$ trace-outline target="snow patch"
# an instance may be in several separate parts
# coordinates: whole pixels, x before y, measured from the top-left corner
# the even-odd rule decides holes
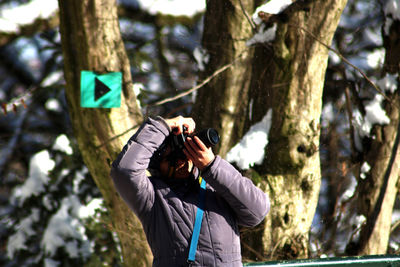
[[[79,211],[81,207],[80,201],[76,195],[72,195],[64,198],[62,201],[59,209],[51,218],[42,238],[41,245],[44,250],[50,257],[55,255],[58,248],[65,247],[71,258],[77,258],[81,256],[86,257],[90,255],[90,243],[85,235],[85,228],[78,219]],[[82,243],[81,247],[79,248],[77,240],[81,241]],[[72,242],[66,240],[72,240],[69,238],[73,238]]]
[[[390,120],[385,111],[381,106],[384,98],[381,94],[376,94],[373,100],[369,101],[365,107],[365,116],[363,116],[359,110],[355,109],[353,112],[353,124],[358,134],[355,136],[356,140],[356,148],[360,151],[362,151],[362,145],[361,141],[357,138],[370,137],[370,132],[373,126],[373,125],[377,124],[382,125],[386,125],[390,123]]]
[[[258,25],[260,25],[262,21],[258,16],[258,13],[262,11],[263,12],[270,14],[277,14],[279,13],[292,3],[292,1],[290,0],[272,0],[270,1],[266,1],[260,6],[256,9],[252,16],[253,21]]]
[[[399,20],[400,22],[400,1],[398,0],[388,0],[385,5],[384,8],[385,18],[386,18],[385,22],[384,26],[385,25],[384,29],[385,35],[389,35],[389,30],[394,20]]]
[[[327,102],[323,107],[321,115],[321,125],[323,128],[327,128],[334,119],[335,117],[334,107],[332,102]]]
[[[205,11],[206,5],[206,0],[193,0],[189,1],[185,0],[138,0],[140,7],[150,13],[154,15],[159,13],[164,14],[176,16],[193,16],[197,14]]]
[[[17,250],[23,249],[27,249],[26,242],[29,237],[34,235],[37,233],[33,230],[32,226],[34,223],[39,221],[40,217],[40,213],[39,209],[35,208],[34,208],[29,216],[23,219],[15,226],[16,232],[16,233],[10,236],[9,236],[7,244],[7,255],[9,258],[13,258],[14,254]]]
[[[44,186],[47,185],[50,179],[48,174],[55,166],[55,162],[51,159],[48,151],[44,150],[36,154],[31,158],[29,166],[29,175],[27,179],[24,184],[15,188],[13,192],[12,197],[20,200],[19,206],[23,206],[22,205],[26,199],[34,195],[36,196],[44,191]]]
[[[8,8],[0,11],[0,31],[5,32],[18,32],[20,27],[24,25],[32,24],[36,19],[41,18],[45,19],[56,13],[58,9],[58,1],[54,0],[34,0],[24,4],[17,6],[11,6]]]
[[[66,153],[68,155],[72,155],[73,153],[73,151],[70,145],[70,142],[68,138],[64,133],[56,138],[56,140],[53,146],[53,149],[59,151]]]
[[[140,110],[142,107],[141,103],[138,97],[145,88],[143,84],[141,83],[134,83],[133,86],[133,90],[135,94],[136,98],[136,99],[137,104]]]
[[[204,71],[205,69],[205,65],[209,62],[210,56],[205,49],[204,49],[200,47],[196,47],[193,52],[193,55],[197,63],[198,67],[200,71]]]
[[[239,168],[243,169],[247,169],[255,164],[261,164],[264,158],[265,148],[268,143],[268,136],[271,125],[272,115],[272,110],[270,109],[260,122],[257,123],[250,127],[249,131],[244,135],[240,142],[233,147],[227,154],[226,159],[231,163],[235,162]]]
[[[364,179],[366,178],[366,174],[370,171],[371,167],[368,163],[369,162],[364,162],[362,166],[361,167],[360,174],[360,178]]]
[[[385,77],[384,77],[376,82],[377,85],[383,90],[387,92],[394,93],[397,89],[397,75],[386,74]]]
[[[258,17],[259,12],[264,12],[268,14],[278,14],[293,2],[290,0],[270,0],[272,1],[267,1],[256,9],[252,16],[252,19],[256,25],[260,25],[262,23],[262,19]],[[247,41],[245,45],[250,46],[259,43],[265,43],[270,42],[275,39],[275,35],[277,27],[275,23],[272,27],[266,29],[263,23],[258,30],[258,32],[254,34],[254,36]]]
[[[253,37],[246,42],[246,45],[249,46],[253,45],[257,43],[266,43],[270,42],[275,39],[275,35],[277,26],[278,25],[274,24],[273,27],[265,29],[265,25],[261,25],[261,26],[257,33],[253,35]]]
[[[94,198],[96,199],[92,199],[86,206],[81,206],[78,211],[79,218],[87,218],[92,217],[96,214],[96,210],[105,210],[103,206],[103,199],[99,198]]]

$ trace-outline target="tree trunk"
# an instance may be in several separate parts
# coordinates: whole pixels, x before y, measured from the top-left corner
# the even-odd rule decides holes
[[[266,160],[261,169],[261,173],[266,176],[272,207],[269,215],[264,233],[264,241],[266,253],[272,258],[303,258],[308,257],[308,235],[317,205],[321,179],[320,168],[319,146],[320,128],[319,124],[321,112],[323,87],[328,58],[328,48],[324,45],[330,45],[342,12],[346,4],[347,0],[330,0],[328,1],[312,1],[310,5],[298,9],[289,16],[287,23],[279,23],[277,29],[277,35],[272,47],[273,55],[268,57],[273,62],[265,62],[262,74],[252,78],[266,93],[270,98],[273,113],[272,126],[269,135],[269,143],[266,150]],[[256,97],[254,101],[254,114],[264,114],[258,110],[268,101],[263,97]],[[256,54],[260,59],[262,54],[268,52],[264,49]]]
[[[85,163],[101,192],[113,222],[114,231],[118,233],[121,243],[124,263],[128,266],[137,266],[150,265],[151,255],[139,221],[128,208],[118,195],[109,176],[110,164],[133,132],[134,127],[141,123],[142,117],[133,92],[129,64],[120,34],[115,0],[59,0],[60,16],[60,27],[64,60],[64,70],[66,82],[66,94],[73,130]],[[116,72],[122,72],[123,78],[123,85],[120,108],[105,109],[80,107],[80,73],[83,69],[99,73]]]
[[[248,255],[253,254],[255,259],[266,256],[273,258],[292,258],[307,257],[308,234],[317,204],[320,185],[320,164],[318,151],[320,131],[319,123],[321,111],[322,93],[328,55],[328,50],[322,43],[330,45],[342,12],[346,4],[346,0],[331,0],[327,1],[297,1],[287,12],[284,17],[277,17],[276,39],[270,44],[258,45],[254,52],[251,48],[241,61],[200,91],[194,111],[203,125],[209,124],[218,127],[222,133],[222,141],[220,153],[223,156],[251,125],[261,120],[270,107],[273,111],[272,126],[269,135],[269,143],[263,165],[254,167],[264,180],[264,186],[269,193],[272,204],[271,211],[265,222],[262,236],[257,234],[259,240],[252,240],[251,244],[263,244],[264,247],[252,248]],[[208,1],[203,44],[211,55],[208,76],[227,62],[232,62],[245,46],[245,42],[251,34],[251,28],[240,6],[240,1]],[[250,15],[254,12],[254,3],[250,1],[241,1]],[[207,102],[207,106],[200,105]]]
[[[386,254],[391,232],[391,223],[392,213],[396,196],[399,190],[398,185],[400,173],[400,149],[399,145],[400,141],[400,101],[399,88],[393,93],[387,93],[387,98],[385,110],[391,122],[387,125],[374,127],[372,135],[374,136],[370,149],[365,152],[365,160],[372,168],[365,179],[360,179],[358,188],[357,189],[359,212],[367,218],[366,222],[362,227],[360,233],[360,239],[354,250],[348,252],[352,254],[368,255],[377,254]],[[397,83],[400,72],[400,46],[398,45],[400,40],[400,21],[389,19],[391,23],[391,27],[387,27],[389,32],[382,33],[386,51],[384,69],[384,74],[388,73],[393,75],[397,75]],[[346,248],[351,249],[351,245]],[[381,28],[384,30],[386,25]]]
[[[357,191],[359,212],[367,218],[366,222],[362,227],[360,233],[360,238],[357,250],[355,254],[364,255],[386,254],[388,246],[391,229],[392,213],[396,196],[398,192],[397,184],[400,176],[400,150],[399,146],[400,138],[399,108],[400,102],[397,92],[392,98],[392,104],[387,104],[387,113],[391,121],[389,125],[376,127],[374,132],[376,137],[373,141],[371,149],[366,156],[366,161],[371,166],[371,170],[365,179],[360,179]],[[355,252],[349,251],[350,255]]]
[[[198,128],[214,126],[219,132],[221,137],[219,148],[219,154],[224,157],[231,146],[239,140],[243,133],[245,113],[247,106],[248,95],[252,68],[251,61],[253,49],[246,46],[245,41],[252,36],[252,28],[242,10],[240,2],[250,15],[254,8],[254,0],[211,0],[207,2],[207,8],[204,20],[203,45],[210,57],[205,71],[200,75],[201,79],[211,76],[214,72],[229,64],[233,63],[233,65],[215,78],[209,83],[199,90],[193,110],[193,114]]]

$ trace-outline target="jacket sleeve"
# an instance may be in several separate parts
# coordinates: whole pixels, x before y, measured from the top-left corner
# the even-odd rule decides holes
[[[112,164],[110,176],[113,180],[116,189],[123,199],[136,214],[140,218],[143,213],[150,210],[154,202],[154,188],[149,178],[147,177],[146,172],[153,154],[169,134],[170,130],[162,118],[154,119],[149,118],[129,140],[117,158]]]
[[[229,163],[217,155],[215,159],[211,164],[202,175],[202,176],[216,192],[226,200],[236,214],[239,225],[250,227],[257,225],[264,219],[270,208],[270,203],[268,195],[262,191],[262,190],[255,186],[251,180],[243,176]]]

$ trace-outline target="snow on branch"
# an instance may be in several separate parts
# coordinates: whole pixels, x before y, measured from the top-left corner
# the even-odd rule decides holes
[[[275,38],[276,26],[278,22],[286,22],[291,15],[295,12],[301,10],[308,10],[308,6],[312,2],[308,0],[298,0],[293,2],[290,0],[271,0],[257,8],[252,16],[254,23],[259,26],[258,30],[251,39],[246,42],[246,45],[249,46],[259,43],[267,43],[273,41]]]
[[[248,50],[249,49],[244,49],[240,54],[229,63],[216,70],[214,73],[205,79],[199,84],[177,95],[157,102],[152,104],[147,105],[147,108],[155,106],[163,105],[163,104],[174,101],[185,96],[190,94],[201,88],[206,84],[208,83],[214,78],[223,72],[231,67],[241,58],[245,55]]]
[[[254,164],[260,164],[263,162],[265,153],[265,148],[268,143],[268,139],[269,131],[271,126],[272,114],[272,109],[269,109],[267,113],[260,122],[257,123],[250,127],[249,131],[245,134],[238,144],[237,144],[227,153],[226,157],[227,161],[236,163],[238,167],[244,170],[248,169],[250,167],[254,166]]]

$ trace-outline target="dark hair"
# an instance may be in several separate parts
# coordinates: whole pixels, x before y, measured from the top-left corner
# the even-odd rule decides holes
[[[157,150],[155,151],[150,159],[149,168],[150,169],[158,170],[164,154],[168,147],[171,141],[170,140],[170,136],[168,136],[163,142]]]

